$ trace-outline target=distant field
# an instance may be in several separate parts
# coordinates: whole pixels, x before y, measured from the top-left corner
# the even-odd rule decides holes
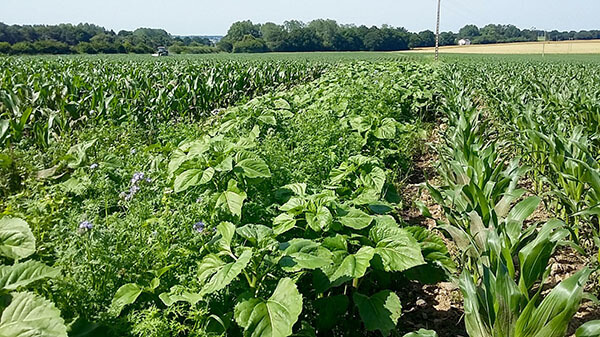
[[[544,53],[549,54],[600,54],[600,40],[587,40],[585,41],[535,42],[513,43],[461,46],[447,46],[439,48],[441,53],[472,54],[540,54]],[[434,53],[434,48],[417,48],[410,52],[430,53]]]

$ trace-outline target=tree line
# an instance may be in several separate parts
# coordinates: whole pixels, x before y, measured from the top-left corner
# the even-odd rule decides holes
[[[176,53],[206,53],[218,51],[211,41],[202,37],[183,37],[173,36],[162,29],[140,28],[133,31],[120,30],[118,33],[93,24],[82,24],[74,25],[70,24],[48,25],[7,25],[0,22],[0,54],[68,54],[72,53],[87,54],[104,53],[102,54],[131,53],[145,54],[154,52],[158,46],[168,46]]]
[[[432,31],[410,32],[404,28],[386,25],[373,27],[339,24],[333,20],[318,19],[307,23],[295,20],[286,21],[282,24],[268,23],[256,24],[248,20],[233,23],[224,37],[216,43],[204,37],[190,36],[186,37],[174,36],[162,29],[140,28],[133,31],[120,30],[118,33],[93,24],[26,25],[7,25],[0,22],[0,54],[59,54],[78,53],[85,54],[106,53],[140,53],[145,54],[154,52],[158,46],[167,46],[172,53],[198,53],[231,52],[237,53],[260,52],[343,51],[385,51],[404,50],[422,47],[431,47],[435,45],[435,35]],[[542,35],[553,41],[572,40],[600,39],[600,30],[559,32],[555,30],[547,32],[534,29],[520,29],[513,25],[499,25],[491,24],[480,28],[474,25],[467,25],[456,32],[444,32],[440,34],[440,46],[455,45],[461,39],[467,39],[476,44],[537,41]]]

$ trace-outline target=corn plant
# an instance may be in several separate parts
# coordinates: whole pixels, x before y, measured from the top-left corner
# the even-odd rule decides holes
[[[13,59],[1,58],[0,64],[0,144],[19,142],[24,137],[33,139],[36,145],[44,146],[70,132],[73,128],[92,121],[118,123],[128,120],[146,125],[154,125],[158,122],[174,119],[196,120],[207,116],[215,109],[248,99],[272,89],[287,87],[295,83],[308,81],[319,77],[327,66],[320,63],[281,61],[277,62],[239,61],[181,60],[170,62],[146,62],[100,59],[93,60],[80,58],[52,60],[41,58],[27,59]]]

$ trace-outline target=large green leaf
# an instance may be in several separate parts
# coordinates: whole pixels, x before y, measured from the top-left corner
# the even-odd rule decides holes
[[[517,329],[515,337],[561,337],[565,336],[569,323],[578,310],[583,294],[583,289],[591,272],[588,268],[584,268],[555,287],[533,311],[526,310],[517,321]]]
[[[530,289],[535,282],[541,280],[542,276],[549,267],[548,263],[554,250],[557,245],[557,239],[563,239],[559,237],[553,238],[557,235],[567,236],[568,232],[562,228],[565,224],[557,220],[549,220],[537,234],[536,238],[520,250],[518,255],[521,269],[521,275],[519,285],[523,289]]]
[[[204,170],[200,179],[199,184],[202,185],[206,184],[211,181],[215,173],[215,172],[214,168],[210,167]]]
[[[406,334],[402,337],[438,337],[437,333],[434,331],[430,330],[420,329],[420,330]]]
[[[262,225],[250,224],[236,229],[236,233],[254,245],[262,248],[267,246],[270,243],[275,241],[274,238],[273,230],[269,227]]]
[[[199,169],[191,169],[185,171],[180,174],[175,178],[174,187],[174,192],[177,193],[184,191],[190,188],[199,184],[200,178],[203,173],[203,171]]]
[[[12,265],[0,265],[0,289],[5,290],[14,290],[20,287],[25,287],[31,283],[42,279],[55,277],[59,275],[58,269],[57,270],[37,261],[30,260],[26,262]]]
[[[25,258],[33,254],[36,248],[35,239],[28,225],[23,219],[5,217],[0,220],[0,253],[5,256],[16,260]]]
[[[177,286],[172,287],[169,293],[162,293],[158,296],[166,306],[170,306],[178,302],[187,302],[193,306],[202,299],[201,295],[197,293],[192,293],[188,291],[184,290],[179,290]]]
[[[123,308],[127,305],[134,303],[139,296],[142,292],[143,288],[138,285],[134,283],[130,283],[124,285],[119,288],[113,298],[111,305],[111,310],[118,316],[121,312]]]
[[[465,326],[469,336],[476,337],[492,337],[491,329],[487,324],[482,314],[483,310],[480,304],[477,288],[473,281],[472,277],[465,269],[460,276],[459,285],[464,298]]]
[[[333,264],[331,252],[327,249],[322,247],[317,243],[313,241],[305,239],[294,239],[281,245],[281,248],[284,248],[284,256],[280,259],[280,264],[286,271],[293,272],[303,269],[311,269],[321,268]]]
[[[215,263],[215,259],[220,260],[219,258],[212,254],[205,257],[199,266],[199,273],[201,282],[207,281],[202,288],[200,292],[202,296],[216,292],[228,286],[243,270],[248,264],[252,256],[252,251],[249,249],[245,249],[235,262],[227,263],[220,262]]]
[[[577,329],[575,336],[578,337],[596,337],[600,336],[600,320],[596,320],[588,322],[587,322]]]
[[[374,167],[370,172],[366,173],[361,173],[360,178],[361,181],[365,187],[375,190],[376,196],[381,193],[385,185],[386,177],[386,173],[382,168],[378,167]]]
[[[328,230],[330,225],[333,221],[333,217],[331,213],[328,208],[324,206],[319,206],[316,213],[308,212],[305,213],[305,217],[308,225],[314,230],[318,232]]]
[[[67,166],[72,169],[74,169],[82,165],[87,159],[86,151],[96,143],[96,139],[94,139],[89,141],[82,143],[77,144],[70,148],[66,156]]]
[[[394,119],[390,118],[384,118],[386,119],[382,120],[381,125],[375,130],[374,135],[376,138],[383,139],[392,139],[395,137],[396,133],[396,126],[397,122]]]
[[[217,233],[220,237],[217,240],[216,244],[223,250],[230,251],[231,249],[231,242],[236,230],[235,225],[230,222],[221,222],[217,227]]]
[[[273,230],[275,235],[280,235],[290,230],[295,226],[296,222],[295,217],[287,213],[282,213],[273,220],[273,226],[274,224]]]
[[[385,225],[378,224],[369,231],[369,236],[376,244],[375,253],[381,257],[384,269],[389,272],[402,271],[409,269],[413,267],[425,264],[419,243],[415,239],[410,233],[403,229],[397,227],[393,227]]]
[[[298,291],[294,281],[288,278],[283,278],[279,282],[274,292],[270,298],[266,300],[255,298],[241,302],[235,308],[235,320],[244,330],[244,336],[251,337],[286,337],[292,335],[292,327],[296,322],[302,310],[302,296]]]
[[[395,329],[397,322],[401,315],[401,310],[402,308],[400,300],[396,294],[388,290],[384,290],[370,297],[361,294],[357,292],[353,295],[354,302],[358,308],[360,316],[367,330],[370,331],[380,330],[386,336],[391,330]]]
[[[60,311],[55,307],[53,303],[43,298],[28,292],[13,293],[11,302],[2,313],[0,320],[0,336],[7,337],[67,337],[67,330],[63,320],[60,315]]]
[[[339,266],[336,267],[334,272],[328,277],[332,283],[339,279],[344,278],[354,279],[363,277],[365,274],[375,253],[375,249],[367,246],[362,246],[356,254],[351,254],[345,257]]]
[[[221,194],[217,200],[217,205],[222,207],[229,211],[232,214],[236,216],[241,216],[242,209],[244,201],[246,198],[246,193],[242,192],[226,191]]]
[[[248,158],[250,159],[245,159],[237,163],[237,167],[243,168],[243,174],[248,178],[267,178],[271,176],[271,173],[265,161],[258,159]]]
[[[371,216],[364,212],[355,208],[350,208],[347,214],[343,215],[344,216],[339,217],[339,221],[345,226],[358,230],[363,229],[369,226],[373,219]]]

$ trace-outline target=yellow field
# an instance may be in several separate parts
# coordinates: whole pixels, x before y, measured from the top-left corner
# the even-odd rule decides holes
[[[440,53],[473,54],[540,54],[544,53],[549,54],[600,54],[600,40],[578,40],[574,41],[565,41],[553,42],[555,41],[541,42],[507,43],[503,44],[476,45],[464,46],[450,46],[440,47]],[[434,53],[434,48],[416,48],[410,52],[430,53]]]

